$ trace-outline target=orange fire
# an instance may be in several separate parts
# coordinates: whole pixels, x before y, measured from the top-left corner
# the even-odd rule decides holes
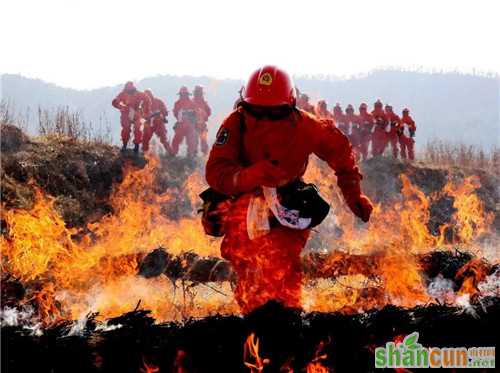
[[[54,206],[54,200],[37,188],[33,210],[2,209],[2,217],[8,223],[9,233],[0,237],[2,250],[2,269],[21,280],[29,291],[27,299],[38,305],[38,318],[46,324],[63,319],[78,319],[91,312],[99,312],[102,318],[112,317],[134,309],[140,299],[143,308],[149,309],[158,320],[179,320],[185,317],[201,317],[218,312],[224,314],[239,312],[228,283],[219,285],[219,292],[201,284],[187,289],[177,289],[165,276],[147,280],[136,275],[138,262],[143,255],[160,246],[175,255],[190,249],[201,255],[219,255],[220,240],[205,235],[196,213],[197,195],[205,186],[200,172],[191,174],[182,188],[170,188],[160,194],[154,189],[155,178],[159,170],[159,159],[151,157],[143,170],[129,166],[125,168],[123,182],[115,187],[110,198],[113,212],[86,227],[92,233],[83,235],[73,228],[67,228]],[[312,162],[304,179],[317,183],[325,196],[332,201],[335,211],[312,236],[310,248],[332,252],[330,265],[336,259],[335,253],[373,257],[365,266],[333,280],[309,280],[303,290],[302,303],[306,311],[334,311],[357,312],[389,304],[410,307],[430,301],[415,255],[424,253],[453,244],[467,245],[467,249],[474,248],[482,258],[481,247],[474,241],[488,233],[494,214],[486,213],[482,202],[474,192],[480,186],[477,178],[468,178],[459,183],[451,182],[438,194],[427,196],[412,183],[407,176],[401,174],[402,194],[400,199],[388,205],[376,205],[370,224],[360,225],[344,205],[336,187],[334,176],[317,162]],[[449,242],[442,227],[440,236],[431,235],[427,227],[430,218],[429,205],[445,194],[453,197],[456,211],[452,217],[453,242]],[[163,209],[176,202],[179,195],[187,198],[194,207],[191,216],[173,220],[163,214]],[[464,280],[461,292],[476,292],[478,276],[469,281],[470,276]]]
[[[259,340],[253,332],[248,336],[244,346],[244,355],[243,357],[245,366],[249,368],[251,373],[259,373],[263,371],[265,366],[270,363],[270,359],[260,357],[259,352]]]
[[[330,371],[328,368],[323,365],[323,363],[328,357],[326,353],[322,353],[326,345],[327,344],[331,342],[326,343],[322,341],[321,341],[318,346],[316,350],[315,355],[311,362],[309,362],[306,368],[306,372],[309,373],[329,373]]]
[[[146,363],[146,362],[143,358],[143,366],[140,370],[141,373],[157,373],[160,371],[159,367],[155,366],[156,365]]]

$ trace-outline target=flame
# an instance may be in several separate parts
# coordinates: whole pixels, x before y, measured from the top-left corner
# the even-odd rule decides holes
[[[42,285],[40,289],[34,290],[31,299],[38,305],[41,319],[47,324],[65,318],[77,319],[91,311],[98,311],[102,317],[112,317],[133,309],[138,300],[159,319],[178,319],[187,313],[184,300],[174,300],[175,290],[167,278],[159,278],[152,281],[136,277],[139,257],[159,246],[167,247],[174,255],[194,247],[200,255],[217,255],[219,242],[204,235],[197,216],[171,220],[162,213],[162,207],[174,202],[179,190],[171,189],[158,195],[153,187],[158,163],[158,158],[149,158],[147,166],[142,169],[135,169],[131,166],[126,167],[123,182],[116,186],[110,198],[113,213],[86,227],[91,233],[76,241],[77,230],[66,228],[63,220],[54,207],[54,198],[45,195],[37,187],[34,207],[30,211],[15,209],[3,211],[3,215],[9,227],[9,237],[0,236],[4,259],[2,268],[27,284],[35,282]],[[201,290],[199,295],[200,304],[193,308],[192,315],[214,312],[236,312],[235,305],[229,302],[221,302],[220,296],[206,297],[206,290]],[[192,175],[189,180],[200,180],[199,176]]]
[[[2,209],[2,217],[9,227],[8,234],[0,236],[2,251],[2,269],[21,280],[28,290],[27,302],[35,303],[41,322],[48,324],[63,319],[78,319],[91,312],[99,312],[102,318],[117,316],[134,308],[140,299],[143,307],[151,310],[154,317],[160,320],[180,320],[187,317],[200,317],[215,313],[238,313],[238,308],[231,296],[232,291],[229,283],[220,285],[222,291],[217,292],[204,285],[178,288],[164,276],[147,280],[136,275],[138,262],[144,254],[160,246],[165,247],[172,255],[193,249],[197,254],[218,256],[220,240],[205,235],[195,211],[199,193],[204,187],[203,175],[197,171],[188,176],[182,187],[172,187],[160,192],[154,188],[157,175],[160,170],[158,158],[151,156],[143,170],[126,165],[123,181],[114,187],[110,200],[113,212],[90,224],[82,231],[67,227],[54,205],[54,199],[35,187],[35,202],[32,210]],[[426,196],[405,174],[401,175],[401,197],[394,202],[376,205],[370,223],[362,226],[346,207],[338,190],[334,176],[320,161],[310,163],[305,180],[315,183],[336,209],[312,236],[311,250],[322,250],[331,254],[318,271],[326,272],[341,260],[349,267],[346,275],[337,277],[334,281],[326,279],[307,280],[302,296],[302,305],[306,311],[331,311],[358,312],[391,304],[411,308],[433,300],[428,294],[416,256],[433,250],[458,244],[474,249],[478,256],[483,257],[482,248],[476,241],[488,233],[494,217],[492,213],[486,212],[484,205],[475,192],[480,186],[478,177],[470,177],[460,181],[450,181],[442,191]],[[442,226],[438,235],[429,233],[430,206],[442,196],[452,197],[455,210],[450,223]],[[476,294],[478,282],[488,273],[478,270],[464,277],[460,293]],[[188,201],[192,207],[191,215],[172,219],[163,210],[179,204],[179,200]],[[348,259],[360,254],[370,259],[360,263]],[[454,232],[451,242],[445,231],[450,228]]]
[[[143,357],[143,366],[140,370],[141,373],[156,373],[160,372],[160,371],[159,367],[155,366],[156,365],[146,363],[146,362]]]
[[[255,337],[255,333],[251,333],[248,337],[244,345],[244,355],[243,357],[244,361],[244,365],[250,369],[250,373],[258,373],[263,371],[264,367],[270,363],[270,360],[266,358],[261,358],[259,354],[259,339]]]
[[[328,357],[326,353],[323,353],[325,346],[331,342],[329,341],[326,343],[321,341],[316,349],[314,358],[308,364],[306,368],[306,373],[328,373],[331,371],[322,364]]]

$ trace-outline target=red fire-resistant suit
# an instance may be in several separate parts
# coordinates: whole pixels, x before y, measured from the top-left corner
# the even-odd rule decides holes
[[[333,115],[336,125],[341,131],[343,133],[344,133],[346,136],[348,132],[346,123],[345,116],[342,111],[342,109],[339,104],[335,104],[337,105],[333,108]]]
[[[414,144],[415,142],[413,138],[416,130],[416,126],[414,121],[411,116],[407,113],[403,112],[403,116],[401,117],[401,121],[398,129],[401,158],[406,159],[407,157],[407,151],[408,153],[408,157],[410,160],[414,160]]]
[[[200,146],[202,153],[206,155],[208,152],[208,144],[207,140],[208,132],[207,122],[211,114],[211,109],[206,101],[203,96],[194,96],[193,101],[196,107],[197,113],[198,123],[197,121],[196,129],[198,133],[200,141]]]
[[[344,121],[346,130],[346,134],[349,139],[350,140],[353,147],[356,148],[359,144],[359,133],[358,124],[359,120],[357,115],[356,115],[352,112],[347,112],[344,116]]]
[[[323,100],[319,100],[315,108],[315,114],[318,118],[323,119],[328,119],[332,120],[334,119],[332,113],[331,113],[328,111],[326,102]]]
[[[360,154],[364,160],[368,158],[368,153],[369,145],[371,140],[373,127],[374,125],[374,121],[373,116],[364,109],[360,109],[360,113],[358,117],[359,139],[359,143],[358,147]]]
[[[297,100],[297,107],[300,109],[312,114],[314,114],[315,110],[313,105],[309,103],[309,98],[307,95],[303,94]]]
[[[162,100],[158,98],[153,96],[151,92],[146,91],[151,100],[151,106],[152,118],[146,121],[144,125],[143,144],[143,151],[146,152],[149,150],[149,143],[153,135],[156,134],[164,147],[166,152],[170,154],[172,153],[170,146],[167,140],[167,133],[165,125],[166,119],[168,115],[168,111],[166,106]]]
[[[177,122],[174,127],[175,134],[172,140],[172,154],[177,155],[181,142],[186,138],[188,156],[192,156],[196,155],[198,143],[198,135],[196,129],[198,114],[196,111],[196,106],[189,96],[181,96],[174,104],[173,112]]]
[[[388,122],[384,111],[382,108],[376,107],[371,114],[375,123],[375,126],[372,135],[372,152],[373,156],[382,155],[387,145],[388,141],[387,128],[388,130]]]
[[[387,132],[388,142],[391,146],[392,154],[394,158],[398,158],[398,128],[400,123],[400,119],[398,115],[393,112],[392,109],[387,109],[387,107],[385,112],[387,120],[390,127],[389,132]]]
[[[241,107],[226,118],[218,132],[217,139],[211,150],[206,167],[206,177],[209,185],[216,190],[227,195],[239,195],[238,199],[231,203],[225,222],[225,235],[221,247],[221,255],[230,261],[239,278],[235,291],[235,297],[243,312],[246,313],[272,299],[281,301],[287,306],[300,308],[301,284],[301,265],[300,254],[309,236],[309,230],[296,230],[277,224],[265,235],[250,240],[247,230],[247,209],[252,198],[262,192],[260,187],[255,188],[255,179],[262,180],[262,184],[271,187],[285,184],[302,177],[306,169],[309,155],[313,153],[327,162],[337,175],[338,184],[348,205],[358,214],[368,211],[368,219],[371,205],[368,199],[361,194],[360,185],[361,176],[356,165],[350,142],[330,121],[318,119],[314,116],[302,111],[280,120],[256,119],[245,113]],[[238,112],[243,112],[245,125],[243,134]]]
[[[141,130],[142,120],[143,120],[150,115],[151,102],[148,96],[144,93],[136,90],[132,92],[124,90],[113,99],[112,103],[113,107],[117,108],[121,113],[120,120],[122,129],[121,134],[121,138],[124,146],[128,145],[132,124],[134,129],[134,144],[139,145],[142,141],[142,134]]]

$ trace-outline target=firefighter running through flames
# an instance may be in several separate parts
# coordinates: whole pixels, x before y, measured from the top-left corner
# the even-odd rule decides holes
[[[122,151],[126,150],[130,136],[131,130],[133,126],[134,136],[134,152],[138,153],[142,138],[142,131],[141,129],[142,123],[146,121],[150,114],[151,100],[146,94],[137,90],[133,82],[130,81],[125,84],[124,88],[112,101],[112,106],[120,110],[120,120],[121,126]]]
[[[312,188],[301,189],[304,185],[301,179],[307,167],[308,158],[312,153],[327,162],[337,175],[337,183],[350,210],[365,222],[369,220],[372,209],[371,201],[362,194],[360,187],[361,175],[357,167],[350,142],[329,120],[322,120],[297,108],[295,92],[291,79],[287,73],[275,66],[265,66],[252,74],[242,95],[243,99],[238,108],[226,117],[219,130],[206,165],[206,176],[208,183],[214,191],[232,198],[218,204],[218,208],[202,218],[205,229],[209,233],[212,223],[209,215],[223,216],[221,253],[232,265],[238,277],[234,295],[242,311],[246,313],[270,300],[277,300],[290,307],[300,307],[301,287],[302,278],[300,254],[309,236],[312,219],[303,218],[299,206],[296,210],[284,208],[285,201],[292,205],[301,206],[307,199],[305,189],[312,200],[320,199],[319,194],[310,195]]]

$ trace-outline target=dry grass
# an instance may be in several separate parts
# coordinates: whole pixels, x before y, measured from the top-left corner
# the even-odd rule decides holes
[[[23,113],[18,112],[13,104],[4,100],[0,102],[0,124],[14,125],[19,128],[25,133],[31,133],[43,140],[47,139],[72,140],[87,143],[104,143],[108,144],[112,143],[111,126],[105,115],[101,116],[97,124],[84,120],[80,112],[76,111],[72,111],[69,107],[59,107],[53,110],[44,109],[40,107],[35,113],[29,108]]]
[[[419,159],[426,163],[433,165],[446,166],[457,166],[470,168],[481,169],[500,175],[500,147],[496,146],[488,150],[472,145],[448,143],[441,140],[434,140],[427,143],[420,155]]]
[[[102,143],[112,143],[110,124],[105,120],[101,120],[98,126],[84,120],[80,112],[73,112],[67,107],[59,107],[54,111],[38,108],[38,134],[43,138],[53,139],[53,138],[74,140],[83,142]]]

